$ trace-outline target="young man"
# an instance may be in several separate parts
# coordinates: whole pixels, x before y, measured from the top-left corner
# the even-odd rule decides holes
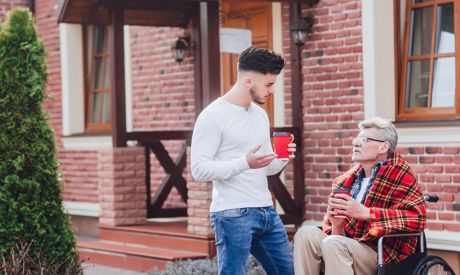
[[[213,181],[212,201],[210,209],[211,224],[215,234],[218,255],[219,275],[245,275],[249,252],[258,260],[268,275],[290,275],[294,273],[290,245],[282,222],[273,205],[266,177],[280,172],[289,161],[277,159],[271,147],[269,121],[266,112],[254,102],[262,104],[266,101],[269,95],[274,93],[274,84],[277,76],[285,65],[285,61],[277,54],[266,49],[249,47],[240,54],[238,62],[238,73],[236,83],[225,95],[217,99],[202,111],[196,122],[192,138],[191,153],[192,176],[197,181],[204,182]],[[289,144],[290,158],[294,158],[295,144]]]
[[[360,133],[353,141],[352,161],[359,163],[344,174],[333,181],[333,187],[351,188],[351,196],[344,194],[338,194],[329,197],[327,212],[324,218],[322,230],[314,226],[303,226],[296,234],[294,240],[295,275],[318,274],[323,263],[326,275],[340,274],[347,275],[366,275],[377,274],[377,259],[376,255],[377,239],[383,235],[399,233],[421,232],[424,228],[426,219],[426,211],[421,190],[409,165],[399,154],[394,153],[398,138],[395,126],[389,121],[379,118],[364,121],[359,124]],[[385,241],[384,256],[386,262],[398,262],[414,252],[417,244],[417,238],[392,238]],[[338,213],[347,217],[335,217]]]

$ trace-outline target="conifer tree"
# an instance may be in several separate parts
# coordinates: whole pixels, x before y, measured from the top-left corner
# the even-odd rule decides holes
[[[6,251],[19,243],[32,243],[29,253],[33,258],[42,253],[41,257],[50,263],[58,263],[75,262],[78,256],[75,244],[75,239],[71,231],[68,217],[63,210],[54,135],[42,106],[47,80],[44,45],[37,34],[32,14],[25,9],[13,9],[8,14],[5,23],[0,26],[0,255],[4,255]],[[65,274],[65,263],[57,274]]]

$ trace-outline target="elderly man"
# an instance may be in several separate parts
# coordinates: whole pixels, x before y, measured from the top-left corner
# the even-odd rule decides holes
[[[338,274],[349,275],[364,275],[377,274],[377,260],[376,253],[377,239],[385,234],[421,232],[424,228],[426,219],[426,211],[421,189],[417,182],[414,174],[406,160],[400,155],[394,152],[396,147],[398,138],[395,126],[390,122],[381,118],[373,118],[359,123],[359,135],[353,140],[352,160],[357,164],[348,171],[333,181],[333,188],[350,188],[351,194],[337,194],[329,196],[327,212],[323,220],[322,230],[314,226],[305,226],[299,229],[294,238],[294,262],[296,275],[318,275],[321,269],[328,275]],[[384,256],[386,262],[396,262],[401,261],[416,250],[417,238],[406,239],[394,238],[385,241]]]

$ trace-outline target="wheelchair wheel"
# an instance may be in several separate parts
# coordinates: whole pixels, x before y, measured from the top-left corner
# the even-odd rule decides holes
[[[413,274],[414,275],[455,275],[454,271],[452,269],[445,260],[437,256],[433,256],[431,255],[423,258],[417,263],[415,270]]]

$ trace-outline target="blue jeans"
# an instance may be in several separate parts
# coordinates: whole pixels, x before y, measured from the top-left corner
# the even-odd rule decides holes
[[[291,248],[288,239],[284,226],[273,205],[268,207],[252,208],[242,208],[232,209],[216,212],[211,212],[211,226],[215,233],[218,257],[219,275],[246,275],[249,252],[253,255],[262,266],[267,275],[293,275],[294,273]]]

